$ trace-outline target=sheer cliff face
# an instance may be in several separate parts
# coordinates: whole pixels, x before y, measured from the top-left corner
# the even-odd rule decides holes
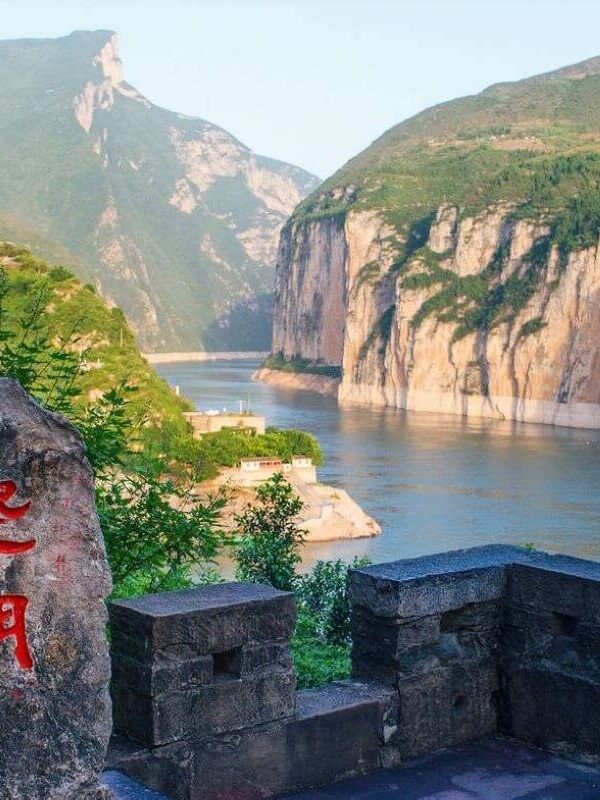
[[[279,256],[274,350],[286,356],[326,362],[343,368],[338,401],[430,411],[600,428],[600,255],[600,58],[517,82],[494,85],[477,95],[443,103],[395,126],[329,178],[298,207],[286,228]]]
[[[275,348],[285,354],[342,365],[344,373],[338,396],[342,404],[365,404],[426,411],[600,428],[600,251],[596,245],[563,253],[550,240],[548,223],[516,219],[511,204],[500,204],[474,216],[461,215],[457,206],[443,205],[437,211],[423,246],[397,265],[398,237],[376,212],[349,213],[344,221],[325,219],[288,226],[280,251]],[[480,314],[488,314],[486,326],[474,325]]]
[[[35,244],[38,236],[58,243],[73,256],[69,264],[85,280],[93,283],[106,300],[123,308],[145,348],[158,350],[263,349],[269,348],[274,268],[280,229],[296,204],[318,185],[317,179],[297,167],[257,155],[228,132],[206,121],[171,112],[154,105],[125,80],[116,37],[111,31],[77,32],[59,39],[0,41],[0,101],[4,118],[0,130],[0,232],[12,240]],[[42,255],[53,255],[40,246]]]

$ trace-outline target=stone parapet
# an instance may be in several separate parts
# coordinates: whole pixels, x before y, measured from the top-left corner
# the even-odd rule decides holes
[[[400,760],[497,732],[571,755],[600,761],[600,564],[511,547],[494,545],[364,568],[351,573],[349,590],[353,606],[353,676],[361,680],[377,677],[397,689],[399,706],[398,732],[394,741]]]
[[[498,732],[585,760],[600,760],[600,564],[501,546],[492,546],[352,570],[348,587],[352,604],[353,680],[296,692],[289,645],[296,619],[292,595],[259,585],[229,584],[124,601],[112,605],[114,722],[121,738],[114,741],[109,765],[176,800],[221,800],[265,798],[317,786],[399,764],[413,757]]]

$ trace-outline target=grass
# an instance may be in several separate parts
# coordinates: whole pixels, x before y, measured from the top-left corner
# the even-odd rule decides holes
[[[290,359],[286,359],[281,352],[270,356],[265,360],[262,366],[265,368],[287,372],[296,373],[303,373],[319,375],[336,379],[340,379],[342,374],[341,367],[311,361],[298,357]]]

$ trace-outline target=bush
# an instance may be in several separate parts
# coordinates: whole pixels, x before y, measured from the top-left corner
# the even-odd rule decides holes
[[[152,426],[147,414],[130,412],[131,401],[137,390],[120,383],[94,402],[87,404],[80,380],[84,367],[84,356],[71,347],[77,336],[57,343],[46,325],[44,310],[48,297],[46,284],[27,299],[20,316],[14,319],[7,304],[9,286],[6,273],[0,269],[0,375],[14,378],[47,409],[65,414],[80,429],[96,479],[97,506],[115,586],[114,593],[119,596],[190,586],[192,568],[211,563],[221,543],[219,517],[224,501],[220,496],[202,502],[190,492],[191,481],[185,478],[175,481],[164,476],[164,462],[152,456],[143,446],[143,437]]]
[[[323,456],[321,448],[316,438],[307,432],[296,430],[281,430],[269,427],[264,435],[258,435],[247,429],[230,429],[204,435],[198,443],[196,457],[199,471],[203,477],[210,478],[217,474],[219,466],[235,466],[242,458],[253,457],[277,457],[289,462],[294,455],[310,457],[317,466],[323,463]]]
[[[291,486],[281,474],[277,474],[261,485],[257,491],[258,503],[247,506],[243,513],[236,518],[236,535],[238,542],[236,557],[238,565],[236,576],[238,580],[259,583],[265,583],[285,591],[292,591],[297,584],[296,567],[300,562],[299,548],[304,539],[305,532],[297,526],[296,519],[303,505]]]
[[[350,641],[350,604],[347,591],[348,570],[365,566],[370,562],[366,558],[355,558],[350,566],[340,560],[334,561],[318,561],[310,574],[299,578],[297,590],[299,608],[307,611],[315,621],[314,634],[323,642],[336,645],[348,645]]]
[[[295,570],[301,560],[299,552],[305,533],[296,525],[296,518],[303,505],[280,474],[258,489],[259,505],[249,507],[238,519],[239,546],[236,553],[238,579],[269,584],[277,588],[295,592],[298,612],[297,626],[292,642],[292,652],[300,688],[312,687],[348,677],[350,673],[350,604],[347,591],[348,565],[341,561],[318,561],[310,575],[299,576]],[[355,559],[352,564],[353,569],[369,562],[365,559]]]

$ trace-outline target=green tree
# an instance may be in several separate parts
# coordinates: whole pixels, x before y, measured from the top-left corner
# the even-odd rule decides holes
[[[225,501],[220,495],[202,502],[192,491],[192,476],[183,475],[177,481],[166,477],[161,459],[144,449],[142,434],[151,422],[144,414],[130,414],[129,405],[136,389],[123,383],[111,389],[94,402],[86,404],[79,381],[85,362],[85,353],[73,348],[77,341],[77,330],[65,340],[57,342],[50,334],[45,319],[45,307],[48,301],[47,284],[28,300],[25,313],[14,319],[9,314],[7,301],[9,289],[6,273],[0,268],[0,376],[14,378],[47,409],[64,414],[80,429],[96,479],[96,499],[117,595],[122,596],[190,586],[192,569],[211,563],[221,545],[220,513]]]
[[[238,580],[269,584],[279,589],[289,591],[293,590],[297,584],[296,568],[301,560],[299,550],[305,538],[305,531],[298,527],[297,519],[303,505],[293,488],[284,478],[282,474],[277,474],[260,486],[257,492],[258,503],[248,506],[236,519],[236,533],[238,541],[236,556],[238,566],[237,573]]]

